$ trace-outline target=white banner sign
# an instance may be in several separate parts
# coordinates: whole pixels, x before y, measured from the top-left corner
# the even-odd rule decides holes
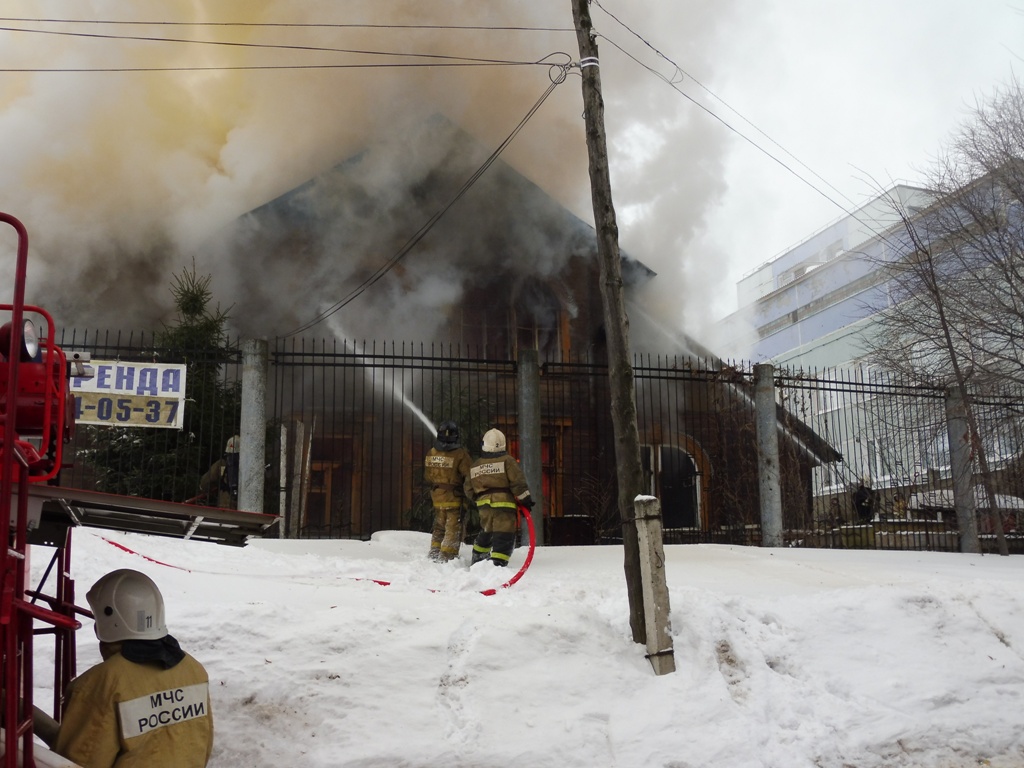
[[[186,369],[185,364],[162,364],[115,361],[93,361],[91,365],[95,375],[90,379],[71,377],[71,390],[75,400],[75,423],[133,427],[181,428],[183,423]]]

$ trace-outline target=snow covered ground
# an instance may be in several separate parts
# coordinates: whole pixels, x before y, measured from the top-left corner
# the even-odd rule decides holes
[[[629,632],[621,547],[540,548],[521,582],[490,597],[478,593],[507,579],[522,562],[526,550],[517,550],[510,569],[426,562],[427,534],[383,531],[370,541],[255,541],[243,549],[84,529],[74,532],[73,561],[80,601],[93,581],[112,568],[132,567],[151,575],[165,592],[169,630],[209,671],[216,728],[212,766],[243,768],[294,766],[381,768],[426,767],[690,768],[721,767],[1023,766],[1024,757],[1024,558],[931,553],[739,548],[712,546],[666,546],[676,673],[657,677]],[[78,639],[80,671],[99,661],[90,621]],[[37,684],[46,685],[53,652],[45,638],[37,642]],[[33,552],[33,572],[41,573],[52,549]],[[52,692],[41,686],[35,700],[46,708]]]

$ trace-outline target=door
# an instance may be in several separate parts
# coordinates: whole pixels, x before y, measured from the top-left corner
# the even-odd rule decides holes
[[[663,445],[659,447],[659,465],[658,480],[664,528],[696,528],[699,524],[699,475],[693,459],[684,451],[678,448]]]

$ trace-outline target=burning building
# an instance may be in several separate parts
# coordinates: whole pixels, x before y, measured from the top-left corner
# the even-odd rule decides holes
[[[280,307],[276,293],[322,298],[298,303],[275,316],[244,313],[257,320],[247,332],[279,336],[275,350],[282,452],[276,464],[288,493],[282,509],[294,534],[364,536],[382,528],[406,526],[424,500],[418,461],[430,444],[432,424],[451,418],[462,421],[470,449],[486,427],[499,426],[517,444],[516,364],[522,349],[536,350],[540,364],[544,514],[557,539],[615,539],[618,531],[603,325],[594,230],[500,159],[481,171],[489,156],[470,136],[439,116],[421,125],[415,140],[374,145],[240,218],[219,244],[256,303]],[[642,454],[651,492],[662,498],[670,540],[734,540],[759,520],[752,389],[695,341],[683,338],[682,355],[671,363],[637,366]],[[811,468],[840,458],[826,443],[782,414],[784,496],[795,524],[811,515]],[[623,256],[622,271],[627,294],[658,278],[640,261]],[[641,310],[637,327],[652,319]],[[398,351],[392,340],[412,340]],[[246,262],[271,266],[245,270]]]

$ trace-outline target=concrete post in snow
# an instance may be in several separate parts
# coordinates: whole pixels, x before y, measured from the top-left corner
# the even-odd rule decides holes
[[[949,387],[946,393],[945,403],[954,503],[960,536],[960,551],[964,553],[981,553],[981,548],[977,530],[976,499],[973,484],[971,436],[964,403],[958,387]],[[998,511],[994,509],[993,514],[997,515]],[[993,500],[993,509],[997,506]]]
[[[656,674],[661,675],[674,672],[676,668],[671,634],[669,593],[666,580],[661,508],[658,498],[647,496],[636,496],[634,503],[634,519],[638,534],[646,635],[647,655]]]
[[[536,349],[519,349],[518,354],[518,404],[519,456],[535,506],[531,513],[534,525],[536,546],[544,544],[544,514],[540,397],[539,393],[540,381],[539,356]],[[522,545],[528,545],[528,531],[524,523],[522,533]]]
[[[774,367],[770,364],[754,365],[754,373],[757,449],[762,539],[761,545],[767,547],[781,547],[783,543],[783,532],[777,408],[774,385]]]
[[[266,339],[245,339],[241,344],[243,362],[242,375],[242,395],[240,437],[238,510],[254,512],[263,512],[266,453],[266,385],[268,373],[268,344]]]

